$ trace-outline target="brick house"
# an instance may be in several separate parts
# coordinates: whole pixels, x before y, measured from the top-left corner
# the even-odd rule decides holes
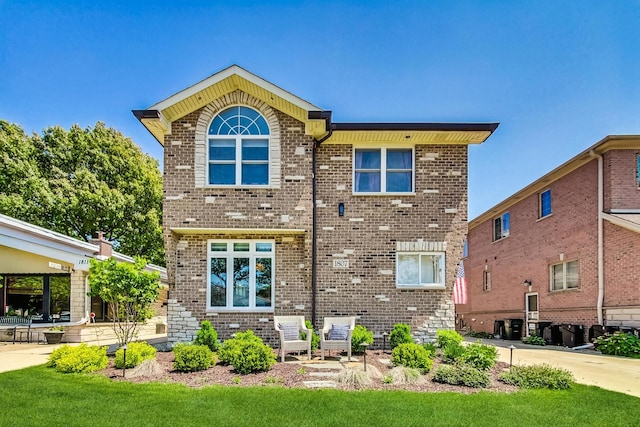
[[[582,327],[583,339],[589,339],[588,331],[595,325],[594,335],[604,328],[640,328],[640,136],[608,136],[471,221],[468,236],[468,253],[465,263],[469,293],[468,304],[456,306],[458,327],[493,333],[498,319],[526,319],[523,334],[531,334],[544,323],[565,324]]]
[[[455,273],[467,228],[467,145],[485,142],[498,124],[386,123],[333,123],[331,111],[323,110],[255,75],[234,65],[144,110],[133,113],[164,147],[164,194],[163,221],[169,283],[169,341],[191,341],[201,321],[208,318],[224,339],[239,330],[251,329],[268,342],[276,344],[272,315],[303,315],[321,328],[323,316],[357,316],[359,322],[377,334],[391,330],[394,323],[408,322],[418,336],[433,333],[436,328],[453,328],[455,315],[451,296]]]

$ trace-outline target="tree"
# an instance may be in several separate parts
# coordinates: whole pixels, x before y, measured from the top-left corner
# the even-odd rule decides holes
[[[58,126],[47,128],[39,135],[27,136],[20,126],[0,120],[0,157],[3,166],[0,170],[0,212],[13,217],[87,241],[98,231],[104,232],[105,238],[112,241],[116,250],[131,256],[143,256],[155,264],[164,265],[164,251],[162,233],[162,180],[157,161],[144,153],[129,138],[99,122],[92,128],[83,129],[75,124],[67,131]]]
[[[102,261],[94,259],[90,260],[89,278],[90,296],[99,296],[109,306],[109,315],[113,320],[113,329],[121,346],[126,345],[137,337],[140,323],[153,316],[150,306],[157,298],[159,293],[159,273],[145,271],[146,261],[141,258],[136,258],[135,263],[117,262],[113,257]]]

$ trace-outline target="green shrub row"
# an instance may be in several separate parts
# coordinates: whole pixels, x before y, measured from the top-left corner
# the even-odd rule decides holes
[[[108,358],[106,354],[106,347],[94,346],[89,346],[83,343],[78,346],[73,346],[65,345],[53,351],[48,360],[47,366],[54,368],[59,372],[68,373],[85,373],[97,371],[106,368],[108,364]]]
[[[466,364],[457,364],[453,365],[439,365],[435,372],[432,381],[454,385],[462,385],[475,388],[485,388],[491,386],[491,380],[487,372]]]
[[[365,326],[361,325],[356,325],[352,333],[352,339],[351,343],[352,353],[358,354],[362,353],[362,349],[361,344],[365,343],[369,344],[373,344],[374,340],[373,332],[370,332]]]
[[[561,368],[555,368],[547,364],[523,366],[512,366],[510,372],[503,372],[498,379],[506,383],[518,386],[522,388],[537,389],[544,388],[558,390],[569,389],[575,382],[573,375],[568,371]]]
[[[274,352],[268,345],[263,343],[262,339],[256,336],[251,330],[246,330],[248,331],[236,333],[235,337],[229,340],[225,340],[218,353],[220,360],[225,363],[233,366],[236,372],[242,374],[246,374],[254,372],[267,371],[271,368],[276,361]]]
[[[597,350],[601,351],[603,354],[621,356],[635,358],[640,358],[640,339],[633,334],[617,332],[613,334],[606,334],[595,339],[594,342]]]
[[[126,367],[125,365],[124,354],[124,349],[121,348],[116,351],[115,355],[114,366],[119,369],[126,368],[132,368],[139,365],[142,361],[155,358],[156,348],[145,342],[132,342],[127,345],[126,358]]]
[[[449,330],[444,329],[436,331],[436,339],[439,347],[444,348],[448,347],[448,346],[457,344],[460,345],[463,340],[463,336],[458,333],[458,332],[454,330]]]
[[[494,338],[494,334],[478,331],[470,331],[465,334],[465,335],[473,338],[484,339],[492,339]]]
[[[211,324],[211,321],[205,320],[201,322],[200,328],[197,332],[196,336],[194,340],[194,344],[199,345],[205,345],[213,352],[217,351],[219,346],[218,339],[218,334]]]
[[[216,364],[215,354],[205,345],[179,343],[173,347],[174,358],[174,362],[173,366],[174,370],[182,372],[192,372],[205,370]]]
[[[423,374],[428,373],[431,369],[434,362],[431,357],[431,353],[423,346],[413,343],[404,343],[396,346],[392,351],[391,361],[396,366],[402,366],[419,370]]]

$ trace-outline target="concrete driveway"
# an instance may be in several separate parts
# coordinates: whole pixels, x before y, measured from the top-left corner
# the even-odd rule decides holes
[[[511,350],[507,347],[511,345],[517,347],[513,351],[513,365],[546,363],[552,366],[566,369],[572,372],[577,382],[582,384],[593,385],[606,389],[640,397],[640,359],[634,359],[612,356],[607,356],[593,350],[572,350],[564,347],[554,346],[535,346],[523,344],[518,341],[492,340],[482,340],[483,343],[496,345],[500,361],[509,363]],[[468,339],[467,342],[475,342],[475,339]]]

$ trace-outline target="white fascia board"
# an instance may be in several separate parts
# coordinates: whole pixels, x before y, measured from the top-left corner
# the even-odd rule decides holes
[[[307,111],[317,111],[322,109],[271,83],[236,65],[233,65],[171,96],[147,108],[147,110],[163,110],[231,76],[236,75],[259,86],[285,100]]]

